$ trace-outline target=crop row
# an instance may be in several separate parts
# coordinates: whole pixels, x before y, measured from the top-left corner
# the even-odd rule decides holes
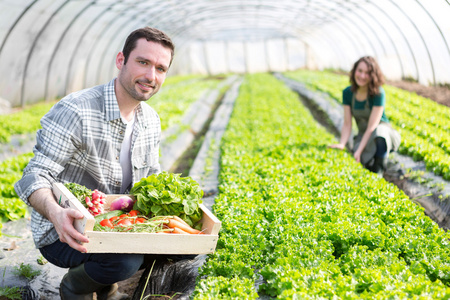
[[[402,90],[391,86],[385,85],[384,87],[387,99],[386,114],[390,120],[393,127],[399,131],[402,137],[402,141],[398,152],[410,156],[415,160],[419,160],[424,161],[427,168],[448,181],[450,177],[450,112],[448,107],[439,104],[427,98],[422,97],[414,93]],[[342,90],[349,85],[348,76],[334,74],[326,72],[322,72],[301,70],[302,71],[287,72],[286,76],[304,83],[308,87],[312,89],[327,93],[336,101],[342,102]]]
[[[355,162],[349,153],[326,148],[335,138],[317,124],[307,109],[302,106],[297,95],[269,74],[247,75],[242,85],[227,129],[222,140],[219,194],[213,207],[215,213],[223,223],[215,253],[210,255],[201,269],[193,299],[255,299],[265,295],[279,299],[440,299],[450,297],[450,254],[449,235],[424,214],[423,208],[414,203],[397,187],[374,175]]]
[[[163,130],[180,121],[187,108],[209,90],[216,88],[221,79],[209,78],[202,76],[176,76],[169,78],[161,91],[149,100],[149,104],[159,113]],[[3,161],[0,166],[0,186],[1,190],[0,197],[0,219],[3,223],[8,220],[15,220],[25,217],[27,213],[26,205],[20,200],[15,192],[13,185],[22,175],[23,170],[33,155],[32,152]],[[3,136],[3,140],[9,140],[11,132],[15,134],[34,132],[40,128],[39,120],[51,107],[54,103],[45,103],[43,104],[37,104],[25,110],[11,114],[7,116],[0,116],[9,121],[0,125],[0,137],[4,129],[8,134]],[[26,118],[27,122],[22,121]]]

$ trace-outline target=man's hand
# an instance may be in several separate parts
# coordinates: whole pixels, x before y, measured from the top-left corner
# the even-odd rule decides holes
[[[66,243],[72,248],[86,254],[87,250],[86,247],[82,246],[79,242],[86,243],[90,241],[84,235],[80,233],[74,228],[73,223],[75,219],[82,219],[83,217],[82,213],[74,209],[61,207],[56,201],[55,197],[50,189],[39,189],[32,193],[29,198],[30,203],[38,212],[49,220],[55,227],[61,242]]]
[[[87,243],[89,241],[87,237],[80,233],[74,228],[73,223],[75,219],[83,219],[83,214],[76,210],[68,208],[61,208],[60,212],[50,213],[49,219],[53,224],[59,236],[60,241],[67,244],[74,249],[86,254],[87,250],[86,247],[82,246],[79,242]]]

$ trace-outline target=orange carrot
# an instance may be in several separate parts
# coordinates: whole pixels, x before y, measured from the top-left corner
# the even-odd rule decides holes
[[[185,221],[181,218],[177,216],[174,215],[173,218],[178,221],[186,225],[187,226],[192,227],[187,223],[185,222],[187,221]]]
[[[186,225],[181,222],[180,222],[173,218],[169,218],[169,222],[167,225],[171,228],[175,229],[176,228],[180,229],[190,234],[203,234],[202,232],[189,226],[190,225]]]
[[[171,228],[174,230],[170,233],[177,234],[189,234],[189,233],[177,227]]]

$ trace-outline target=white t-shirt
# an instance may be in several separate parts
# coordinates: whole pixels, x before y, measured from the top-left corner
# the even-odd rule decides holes
[[[121,147],[120,157],[119,161],[122,168],[122,181],[121,194],[123,194],[128,186],[132,183],[132,176],[131,153],[131,144],[133,129],[135,121],[135,117],[134,114],[132,120],[127,121],[122,117],[123,123],[127,125],[123,141]]]

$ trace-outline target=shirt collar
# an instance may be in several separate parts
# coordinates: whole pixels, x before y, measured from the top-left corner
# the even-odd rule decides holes
[[[120,118],[120,112],[115,92],[115,81],[116,77],[108,83],[104,85],[105,108],[105,110],[106,120],[109,121],[114,120]]]
[[[105,113],[107,121],[115,120],[121,118],[120,112],[115,92],[115,83],[116,77],[108,83],[104,85],[105,109]],[[141,127],[145,128],[149,126],[149,120],[143,119],[142,102],[136,109],[136,123]]]

